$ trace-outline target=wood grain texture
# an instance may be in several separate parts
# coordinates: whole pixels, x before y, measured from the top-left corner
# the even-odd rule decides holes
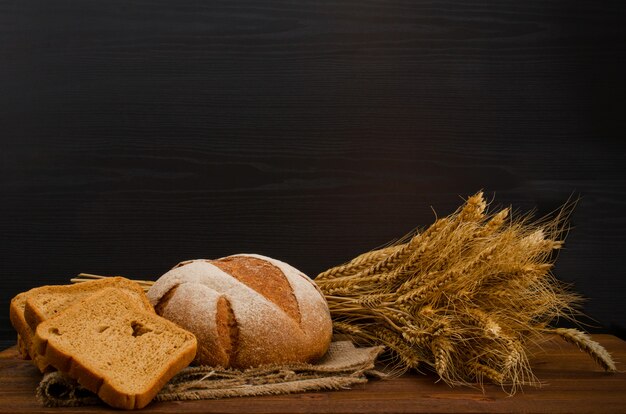
[[[572,194],[582,197],[572,217],[573,229],[554,273],[590,299],[585,309],[604,329],[626,327],[626,279],[622,277],[626,202],[623,135],[626,109],[624,7],[622,1],[426,1],[384,0],[352,1],[179,1],[30,1],[0,0],[0,278],[0,339],[15,339],[8,321],[8,300],[18,292],[46,283],[64,283],[79,271],[151,279],[182,260],[254,252],[282,259],[312,275],[433,221],[432,206],[439,215],[451,213],[463,198],[482,188],[499,204],[542,215],[554,210]]]
[[[623,396],[626,391],[626,373],[606,374],[598,370],[592,361],[575,347],[560,341],[551,340],[545,344],[532,360],[535,373],[545,383],[539,388],[526,387],[512,397],[496,386],[485,385],[484,389],[467,387],[452,388],[436,379],[433,375],[408,374],[400,378],[386,381],[374,380],[346,391],[304,393],[300,394],[214,400],[156,403],[150,405],[141,411],[161,413],[309,413],[467,413],[472,412],[495,413],[600,413],[605,414],[626,412],[626,401]],[[31,396],[42,376],[29,362],[17,359],[14,347],[0,353],[0,411],[25,413],[48,412],[59,412],[59,409],[45,409]],[[598,335],[593,338],[606,347],[618,361],[626,361],[626,342],[609,335]],[[63,412],[87,413],[110,411],[105,407],[63,408]]]

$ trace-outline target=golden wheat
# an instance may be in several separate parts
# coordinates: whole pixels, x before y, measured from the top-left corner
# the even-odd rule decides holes
[[[572,319],[577,315],[580,298],[550,273],[555,259],[555,251],[561,248],[567,228],[566,221],[573,204],[568,204],[551,219],[532,221],[530,216],[512,217],[509,207],[489,214],[482,192],[467,199],[465,204],[450,216],[439,219],[425,231],[411,234],[395,250],[392,245],[336,268],[341,272],[330,269],[320,275],[316,281],[326,296],[337,331],[350,334],[356,341],[386,345],[399,373],[411,367],[418,361],[429,366],[445,381],[451,384],[466,384],[485,379],[509,387],[512,393],[522,384],[538,385],[528,361],[529,348],[546,331],[553,332],[590,355],[600,366],[609,371],[616,369],[607,351],[580,331],[549,328],[550,322],[560,317]]]
[[[476,380],[480,383],[483,383],[483,379],[486,378],[490,381],[497,384],[504,384],[505,378],[503,374],[495,369],[481,363],[474,361],[468,362],[468,367],[471,371]]]
[[[601,367],[610,372],[615,372],[616,368],[609,353],[601,345],[594,341],[585,333],[575,329],[557,328],[553,332],[567,341],[576,345],[583,351],[589,354]]]

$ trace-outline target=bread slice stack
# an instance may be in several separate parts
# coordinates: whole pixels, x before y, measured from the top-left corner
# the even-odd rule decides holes
[[[98,394],[103,401],[116,408],[128,409],[141,408],[148,404],[167,381],[194,359],[197,345],[195,336],[156,314],[139,285],[125,278],[109,278],[104,280],[64,286],[47,286],[34,289],[16,296],[11,303],[11,320],[29,355],[41,370],[59,369],[76,379],[86,388]]]
[[[17,332],[19,348],[23,358],[32,360],[42,373],[54,369],[47,364],[33,348],[33,341],[37,325],[44,320],[54,316],[73,304],[78,302],[103,289],[110,287],[115,287],[123,290],[144,307],[146,311],[154,311],[142,289],[137,283],[122,277],[110,277],[84,283],[69,285],[59,285],[41,286],[19,294],[12,299],[10,306],[10,320]]]

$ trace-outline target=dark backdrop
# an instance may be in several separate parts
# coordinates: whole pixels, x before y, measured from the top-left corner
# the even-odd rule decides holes
[[[483,188],[496,205],[510,205],[522,212],[550,213],[573,195],[582,197],[571,219],[573,227],[555,273],[589,298],[586,309],[601,330],[617,331],[626,325],[624,297],[625,196],[624,145],[626,42],[623,1],[570,0],[482,1],[361,0],[157,1],[1,1],[0,6],[0,273],[0,338],[6,346],[16,338],[8,320],[8,300],[19,292],[41,284],[64,283],[79,271],[153,279],[184,258],[214,258],[239,252],[256,252],[282,259],[312,275],[433,221],[435,215],[450,214],[467,196]]]

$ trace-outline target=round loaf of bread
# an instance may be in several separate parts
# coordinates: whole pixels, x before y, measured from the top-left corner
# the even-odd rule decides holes
[[[327,351],[332,335],[332,324],[327,304],[323,294],[310,278],[288,264],[265,256],[250,254],[240,254],[213,260],[194,260],[182,262],[157,280],[147,294],[157,313],[196,335],[198,346],[195,363],[201,365],[229,367],[242,369],[261,365],[294,362],[311,362],[321,357]]]

